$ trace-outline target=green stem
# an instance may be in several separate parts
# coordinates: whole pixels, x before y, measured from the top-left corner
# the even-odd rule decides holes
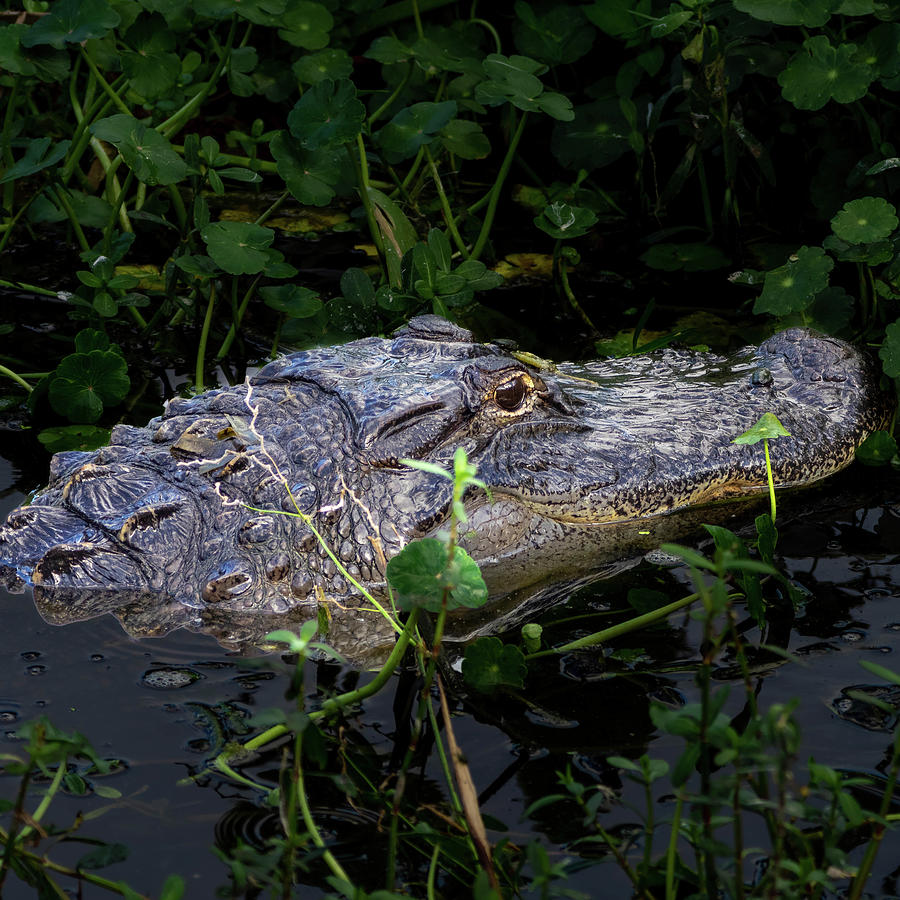
[[[356,138],[358,152],[354,153],[350,142],[346,145],[348,154],[357,174],[359,195],[365,211],[368,226],[381,261],[384,275],[387,279],[387,268],[383,241],[377,222],[369,193],[369,177],[364,142],[361,133]]]
[[[168,138],[177,133],[187,123],[213,90],[227,65],[236,30],[236,16],[232,21],[225,45],[221,52],[218,64],[209,80],[204,84],[203,88],[169,118],[156,127],[157,132]]]
[[[361,687],[326,700],[320,709],[312,712],[308,715],[312,721],[317,721],[339,711],[346,706],[358,703],[379,692],[392,676],[402,660],[415,630],[419,609],[415,608],[410,615],[388,658],[371,682]],[[241,746],[241,752],[254,751],[289,733],[289,728],[284,724],[274,726]],[[230,756],[227,749],[216,758],[215,765],[222,771],[231,771],[228,765]]]
[[[58,188],[54,189],[48,188],[48,190],[52,190],[57,201],[66,213],[81,249],[86,251],[90,250],[90,245],[85,236],[74,210],[65,195],[66,192],[64,188]]]
[[[415,68],[415,64],[411,59],[407,65],[407,69],[404,76],[387,98],[368,118],[366,123],[370,133],[373,126],[396,99],[408,83]]]
[[[216,294],[214,282],[211,282],[209,295],[206,312],[201,332],[198,348],[195,370],[195,389],[198,394],[204,392],[204,375],[205,353],[215,304]]]
[[[222,359],[227,355],[240,327],[243,318],[257,286],[262,277],[262,273],[259,273],[253,280],[244,295],[239,306],[235,309],[231,326],[216,355],[215,359],[218,361]],[[237,288],[237,279],[235,278],[233,285],[235,292]]]
[[[11,147],[11,137],[17,102],[18,87],[21,79],[13,77],[10,89],[0,137],[0,160],[5,168],[11,167],[14,163]],[[14,193],[15,189],[14,180],[4,184],[3,189],[2,201],[4,209],[12,210],[14,206]]]
[[[285,190],[255,221],[254,224],[260,226],[264,224],[267,220],[272,217],[290,196],[290,191]]]
[[[127,193],[130,188],[135,176],[133,170],[129,169],[124,181],[118,192],[115,203],[113,204],[107,224],[104,230],[104,245],[108,253],[111,247],[113,231],[116,220],[120,216],[120,212],[127,219],[127,211],[124,205]],[[130,221],[128,230],[130,230]]]
[[[453,214],[436,165],[432,155],[427,145],[422,145],[425,153],[437,191],[445,221],[452,237],[464,259],[469,256],[464,242],[457,229]]]
[[[470,23],[479,25],[486,29],[492,36],[495,44],[495,52],[499,54],[502,52],[502,44],[499,34],[494,26],[488,21],[482,18],[474,17],[469,20]]]
[[[527,111],[522,113],[499,170],[497,177],[489,195],[488,205],[483,224],[472,250],[471,259],[478,260],[487,242],[493,222],[503,185],[510,169],[518,144],[523,134],[525,123],[528,117]]]
[[[81,57],[87,64],[92,74],[103,91],[114,105],[118,107],[121,112],[130,117],[134,117],[132,111],[124,102],[119,95],[107,81],[100,72],[85,50],[83,45],[79,45]]]
[[[679,790],[677,797],[676,806],[671,827],[666,857],[665,884],[665,894],[666,900],[676,900],[677,896],[675,881],[675,862],[678,857],[677,845],[680,834],[680,825],[682,814],[684,798],[683,791]]]
[[[23,378],[11,370],[0,364],[0,374],[1,374],[11,379],[24,388],[27,393],[31,393],[33,389]]]
[[[770,513],[773,526],[776,518],[776,500],[773,474],[768,445],[768,439],[763,440],[770,501]]]
[[[554,253],[554,263],[557,267],[561,285],[564,293],[570,304],[584,324],[595,334],[599,333],[592,321],[581,306],[574,294],[569,282],[568,275],[568,269],[566,261],[558,252],[561,241],[557,241],[557,248]]]
[[[632,618],[627,621],[557,647],[539,651],[526,655],[524,659],[529,660],[554,655],[595,645],[609,641],[664,619],[670,614],[694,603],[700,598],[700,593],[693,593],[682,599],[639,616]]]

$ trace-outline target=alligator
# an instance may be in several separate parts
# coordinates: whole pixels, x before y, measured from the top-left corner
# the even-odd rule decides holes
[[[808,485],[847,466],[863,438],[887,424],[892,408],[872,361],[845,342],[796,327],[728,356],[674,349],[619,359],[553,366],[497,343],[478,343],[471,332],[436,316],[419,316],[389,338],[372,337],[277,358],[241,384],[167,402],[164,413],[143,427],[116,425],[108,445],[95,452],[58,452],[51,461],[50,483],[0,527],[0,577],[14,590],[31,583],[38,608],[48,621],[61,623],[113,611],[132,635],[159,635],[179,625],[212,632],[225,644],[239,645],[289,621],[329,614],[328,640],[352,659],[361,659],[391,636],[352,583],[383,593],[386,562],[414,537],[433,536],[448,524],[450,482],[402,462],[412,458],[451,468],[455,449],[462,446],[490,491],[470,490],[465,500],[469,519],[460,542],[479,563],[493,595],[520,598],[551,582],[602,569],[677,535],[685,510],[705,512],[720,500],[765,495],[767,478],[763,448],[731,442],[767,412],[775,413],[791,435],[770,443],[771,464],[776,487]]]

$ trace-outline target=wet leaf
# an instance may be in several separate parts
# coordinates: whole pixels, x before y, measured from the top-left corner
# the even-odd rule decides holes
[[[773,439],[790,435],[775,414],[766,411],[753,426],[734,439],[732,443],[743,445],[753,445],[762,440]]]
[[[365,115],[365,106],[357,99],[355,86],[347,79],[324,79],[304,93],[288,115],[287,121],[290,132],[305,149],[314,150],[329,144],[342,143],[354,139],[360,131]]]
[[[323,304],[317,293],[307,288],[292,284],[287,285],[267,286],[260,288],[259,292],[267,306],[293,318],[307,318],[316,314],[322,309]]]
[[[286,132],[281,131],[271,140],[270,149],[275,159],[278,172],[284,180],[292,195],[303,204],[318,206],[327,205],[335,196],[341,177],[341,164],[346,155],[343,148],[323,148],[315,152],[306,149]]]
[[[22,45],[26,47],[49,44],[60,49],[65,43],[78,44],[91,39],[103,37],[120,23],[120,15],[113,10],[105,0],[58,0],[47,15],[42,16],[21,39]]]
[[[124,399],[130,387],[126,361],[120,354],[114,351],[92,350],[87,353],[74,353],[64,358],[57,367],[49,386],[49,399],[55,411],[76,422],[93,422],[99,417],[105,405],[114,405]]]
[[[401,110],[376,135],[376,141],[381,148],[387,161],[392,164],[414,156],[421,146],[430,143],[436,138],[439,131],[453,118],[457,110],[457,103],[451,100],[439,103],[423,102],[414,104]]]
[[[866,465],[878,466],[887,464],[897,455],[898,451],[897,443],[891,434],[885,431],[878,431],[869,435],[856,450],[856,459]]]
[[[224,221],[210,223],[201,230],[201,236],[206,244],[210,256],[221,269],[230,274],[255,274],[264,270],[270,259],[269,248],[274,238],[274,233],[271,229],[249,223]]]
[[[476,86],[475,97],[478,102],[488,106],[495,106],[507,102],[524,111],[543,110],[554,118],[570,120],[574,117],[571,102],[560,94],[544,93],[544,87],[537,75],[544,73],[547,67],[536,61],[527,57],[515,55],[508,57],[495,53],[487,56],[483,62],[483,69],[487,79]]]
[[[802,49],[777,77],[784,97],[800,109],[813,110],[820,109],[831,99],[844,104],[857,100],[865,95],[874,76],[873,69],[856,59],[857,50],[856,45],[848,43],[833,47],[825,35],[817,35],[805,41]]]
[[[667,271],[707,271],[722,268],[730,264],[730,259],[717,247],[702,243],[695,242],[683,244],[661,243],[652,245],[640,258],[651,268]]]
[[[879,356],[882,361],[885,374],[892,378],[900,377],[900,320],[886,326],[884,340],[879,352]]]
[[[835,215],[831,221],[832,230],[841,239],[852,244],[864,244],[883,240],[889,237],[898,226],[898,220],[895,207],[881,197],[864,197],[845,203],[841,211]]]
[[[119,114],[99,120],[92,125],[90,130],[98,138],[114,145],[140,181],[148,185],[166,185],[175,183],[187,177],[188,167],[172,147],[168,140],[152,128],[129,115]]]
[[[396,593],[399,608],[407,612],[414,607],[422,607],[431,612],[439,612],[446,591],[448,610],[464,607],[477,608],[486,601],[487,590],[477,565],[465,551],[456,546],[453,560],[449,560],[447,544],[437,538],[425,538],[413,541],[388,562],[387,577],[391,586]]]
[[[828,277],[834,263],[821,247],[813,247],[803,246],[782,266],[766,273],[763,290],[753,307],[753,313],[770,313],[774,315],[781,316],[804,309],[810,304],[815,296],[828,285]]]
[[[597,221],[597,216],[590,210],[581,207],[573,206],[561,201],[555,201],[546,206],[540,215],[533,220],[536,226],[552,237],[560,240],[577,238],[586,234]]]
[[[840,6],[841,0],[734,0],[735,8],[758,19],[782,25],[802,25],[808,27],[821,27]]]
[[[467,647],[462,664],[462,672],[467,684],[480,692],[488,693],[500,686],[508,686],[518,688],[524,687],[524,680],[527,673],[527,665],[521,650],[514,645],[504,644],[499,638],[491,636],[482,636]]]

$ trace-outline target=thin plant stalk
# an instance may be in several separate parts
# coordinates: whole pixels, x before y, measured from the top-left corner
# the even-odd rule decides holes
[[[204,376],[205,354],[216,298],[215,282],[211,281],[208,301],[198,346],[195,368],[195,390],[198,394],[204,391]]]

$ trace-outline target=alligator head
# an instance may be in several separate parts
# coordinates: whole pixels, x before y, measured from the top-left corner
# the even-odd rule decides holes
[[[672,513],[767,491],[763,448],[731,443],[766,412],[774,412],[791,434],[770,446],[776,487],[809,484],[844,467],[867,434],[886,425],[891,409],[871,362],[846,343],[795,328],[729,357],[670,350],[642,357],[543,368],[436,317],[423,315],[389,339],[371,338],[286,356],[267,365],[244,385],[168,402],[165,413],[142,428],[117,426],[108,446],[94,453],[64,453],[53,458],[50,485],[0,527],[0,571],[14,587],[32,583],[43,616],[57,623],[113,610],[131,634],[159,634],[177,625],[212,630],[225,642],[239,642],[283,624],[262,613],[309,619],[323,604],[332,612],[329,639],[357,660],[384,637],[377,618],[360,605],[352,581],[379,589],[387,560],[411,539],[440,531],[449,517],[449,481],[403,464],[403,458],[424,459],[451,469],[454,450],[463,446],[492,495],[472,490],[466,500],[471,522],[462,543],[480,563],[493,594],[511,594],[553,576],[571,578],[674,536],[681,520]]]

